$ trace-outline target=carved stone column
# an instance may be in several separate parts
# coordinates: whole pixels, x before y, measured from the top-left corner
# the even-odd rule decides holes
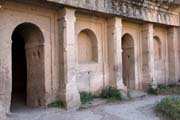
[[[154,79],[155,81],[154,76],[154,54],[153,56],[154,51],[153,36],[154,36],[153,32],[154,32],[153,28],[153,24],[145,24],[144,26],[143,24],[142,35],[142,81],[143,79],[142,83],[142,87],[145,89],[148,88],[150,84],[151,84]]]
[[[169,29],[168,27],[168,41],[167,39],[168,43],[167,41],[168,45],[168,62],[169,72],[168,77],[169,75],[168,82],[168,83],[173,84],[174,84],[178,81],[179,77],[178,75],[179,71],[178,53],[178,28],[174,27],[170,27]]]
[[[61,68],[60,75],[61,80],[60,83],[60,99],[64,101],[66,104],[66,108],[69,109],[75,109],[79,107],[80,105],[80,96],[77,88],[76,81],[76,61],[75,56],[76,58],[75,47],[75,23],[76,19],[75,14],[75,10],[73,9],[64,8],[64,9],[60,11],[59,18],[59,36],[60,48],[59,53],[60,51],[60,70]]]
[[[0,28],[0,37],[1,35],[0,44],[1,42],[0,47],[0,106],[5,108],[1,108],[5,110],[4,112],[8,113],[10,110],[11,97],[12,87],[12,62],[11,45],[11,38],[10,40],[11,33],[7,33],[8,29],[7,28],[6,20],[2,18],[4,17],[3,15],[2,17]]]
[[[118,17],[115,17],[108,20],[108,37],[109,57],[110,77],[110,84],[113,86],[119,88],[117,89],[122,89],[126,90],[127,89],[124,85],[122,75],[122,49],[121,45],[122,29],[122,19]]]

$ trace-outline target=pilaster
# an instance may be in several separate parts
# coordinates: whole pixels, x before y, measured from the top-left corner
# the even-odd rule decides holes
[[[59,12],[59,33],[60,47],[63,49],[60,49],[60,62],[61,72],[63,73],[60,73],[62,76],[60,83],[60,99],[64,101],[66,104],[66,108],[69,109],[75,109],[79,107],[81,103],[80,102],[80,97],[76,83],[76,63],[75,54],[76,56],[75,49],[75,23],[76,19],[75,14],[75,10],[73,9],[65,8]]]
[[[174,27],[170,27],[169,29],[168,27],[168,41],[167,39],[168,43],[167,41],[168,45],[168,62],[169,72],[168,77],[169,75],[168,82],[170,84],[174,84],[178,81],[179,77],[178,75],[179,71],[178,53],[178,28]]]
[[[109,18],[108,25],[108,36],[109,44],[108,42],[109,52],[109,58],[110,64],[109,62],[110,68],[110,80],[113,80],[109,82],[113,86],[117,87],[118,89],[122,89],[126,90],[127,89],[124,85],[122,75],[122,48],[121,44],[122,30],[122,19],[118,17],[114,17],[110,19]]]
[[[154,48],[153,37],[154,35],[153,24],[147,23],[149,24],[144,24],[142,30],[142,81],[143,79],[142,84],[143,88],[148,88],[150,84],[154,81],[155,81],[154,76],[154,57],[153,52],[154,54]]]

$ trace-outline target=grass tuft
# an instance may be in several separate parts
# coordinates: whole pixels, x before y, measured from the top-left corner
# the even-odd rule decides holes
[[[122,96],[120,90],[117,89],[112,87],[108,87],[104,89],[103,88],[101,95],[101,97],[107,99],[111,101],[121,100],[122,98]]]
[[[94,100],[95,96],[91,93],[85,92],[81,92],[80,95],[81,103],[84,104],[90,103]]]
[[[64,104],[62,101],[57,101],[53,102],[49,104],[48,103],[48,107],[53,108],[64,108],[65,105]]]
[[[180,87],[176,85],[167,85],[162,84],[158,85],[158,88],[157,89],[151,88],[149,88],[148,92],[149,94],[158,95],[164,95],[179,94],[180,93],[179,90],[180,92]]]
[[[167,97],[163,99],[162,98],[161,102],[158,103],[156,107],[156,109],[157,111],[162,113],[168,116],[174,120],[180,120],[180,98],[176,97]]]

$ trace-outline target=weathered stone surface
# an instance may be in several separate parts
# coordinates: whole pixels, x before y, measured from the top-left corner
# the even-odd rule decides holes
[[[129,98],[126,92],[125,92],[121,90],[120,91],[122,100],[129,100]]]
[[[128,92],[128,96],[131,98],[137,98],[144,97],[148,94],[142,91],[136,90],[129,90]]]
[[[133,0],[89,0],[66,0],[46,0],[49,1],[67,5],[74,7],[80,8],[102,12],[109,14],[113,14],[126,17],[131,18],[153,22],[164,24],[175,25],[179,26],[178,14],[168,11],[168,8],[172,6],[175,8],[174,4],[178,2],[174,1],[159,1],[141,0],[137,0],[139,1]],[[163,6],[160,10],[159,6]]]
[[[20,88],[18,85],[17,89],[24,89],[19,91],[27,91],[26,102],[33,106],[43,106],[55,101],[63,101],[67,109],[72,109],[80,107],[80,97],[79,92],[85,91],[94,93],[98,95],[105,87],[110,85],[119,89],[127,91],[127,88],[138,89],[147,89],[153,80],[158,83],[176,83],[180,78],[180,65],[179,18],[179,14],[178,10],[174,11],[168,6],[167,2],[144,0],[57,0],[53,3],[39,0],[0,0],[0,37],[0,100],[3,104],[5,108],[5,112],[9,112],[11,104],[13,99],[12,95],[14,82],[20,84],[12,77],[17,71],[21,72],[27,71],[27,87],[24,83]],[[22,64],[18,64],[16,69],[12,70],[13,65],[14,50],[12,50],[12,40],[15,33],[16,39],[24,41],[22,44],[26,60],[24,60],[26,69],[20,69]],[[131,92],[132,97],[140,96],[143,94]],[[14,34],[14,31],[19,25],[20,27]],[[21,60],[21,56],[15,56]],[[125,93],[123,98],[126,99]],[[20,34],[20,38],[16,37]]]
[[[2,104],[0,100],[0,120],[7,120],[7,118],[4,106]]]
[[[59,12],[59,19],[63,20],[61,21],[59,21],[59,26],[63,24],[64,26],[64,28],[58,30],[63,31],[59,34],[62,36],[58,39],[63,41],[63,48],[67,49],[66,50],[61,52],[63,52],[63,57],[61,56],[64,62],[64,65],[60,67],[63,67],[64,75],[63,81],[65,86],[64,87],[62,91],[64,96],[60,98],[65,104],[66,109],[76,109],[80,107],[80,96],[76,83],[76,71],[75,66],[76,68],[76,63],[75,48],[76,50],[75,41],[75,24],[76,20],[75,11],[74,9],[70,9],[66,8]],[[61,23],[62,22],[64,23]]]

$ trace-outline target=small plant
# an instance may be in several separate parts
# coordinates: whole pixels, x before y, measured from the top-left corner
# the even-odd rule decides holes
[[[94,100],[95,97],[92,93],[82,92],[80,94],[81,103],[84,104],[90,103],[90,102]]]
[[[160,89],[169,89],[169,86],[164,84],[159,84],[158,87]]]
[[[157,95],[158,93],[158,89],[150,88],[149,87],[148,93],[152,95]]]
[[[163,99],[162,98],[161,102],[157,104],[156,109],[157,111],[162,113],[168,116],[174,120],[180,120],[180,98],[176,97],[167,97]]]
[[[159,86],[155,89],[151,87],[149,88],[148,92],[149,94],[158,95],[163,95],[178,94],[179,93],[180,87],[178,87],[178,86],[173,84],[169,85],[159,84],[161,85],[157,85]]]
[[[170,84],[169,86],[170,88],[174,88],[178,86],[175,84]]]
[[[120,90],[117,89],[112,87],[108,87],[104,89],[103,88],[101,95],[101,97],[112,101],[119,100],[123,99],[121,98],[122,96]]]
[[[64,107],[64,103],[61,101],[57,101],[53,102],[49,104],[48,103],[48,107],[53,108],[51,107],[58,108],[63,108]]]

